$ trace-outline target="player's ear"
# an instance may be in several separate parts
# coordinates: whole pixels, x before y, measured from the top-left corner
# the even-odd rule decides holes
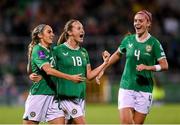
[[[68,35],[71,36],[72,34],[72,32],[71,31],[67,31]]]
[[[43,37],[41,32],[40,34],[39,32],[38,37],[41,38]]]

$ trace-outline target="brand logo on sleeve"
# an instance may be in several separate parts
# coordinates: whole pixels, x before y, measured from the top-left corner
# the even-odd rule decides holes
[[[45,59],[46,57],[45,52],[41,50],[39,52],[38,50],[38,55],[40,59]]]

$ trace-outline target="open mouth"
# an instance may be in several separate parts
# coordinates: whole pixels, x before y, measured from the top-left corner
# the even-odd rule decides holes
[[[135,28],[138,30],[142,28],[141,26],[136,26]]]
[[[80,38],[83,38],[84,36],[84,34],[80,34]]]
[[[142,29],[142,27],[136,27],[137,32],[138,31]]]

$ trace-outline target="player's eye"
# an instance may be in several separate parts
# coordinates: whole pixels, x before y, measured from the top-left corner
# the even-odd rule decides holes
[[[48,30],[49,35],[51,33],[53,32],[50,30]]]

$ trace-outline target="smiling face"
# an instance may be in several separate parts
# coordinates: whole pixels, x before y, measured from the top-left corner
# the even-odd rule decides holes
[[[45,46],[48,46],[52,44],[53,42],[54,34],[52,28],[48,25],[47,24],[44,28],[43,32],[39,34],[39,38],[40,38],[42,44],[45,44]]]
[[[134,26],[136,33],[138,36],[142,36],[144,33],[148,33],[149,28],[151,25],[151,23],[149,19],[147,19],[147,16],[145,14],[141,13],[137,13],[134,18]]]
[[[82,43],[84,38],[85,33],[84,30],[83,25],[78,21],[76,21],[72,23],[72,27],[70,31],[68,31],[69,37],[70,39],[78,43]]]

